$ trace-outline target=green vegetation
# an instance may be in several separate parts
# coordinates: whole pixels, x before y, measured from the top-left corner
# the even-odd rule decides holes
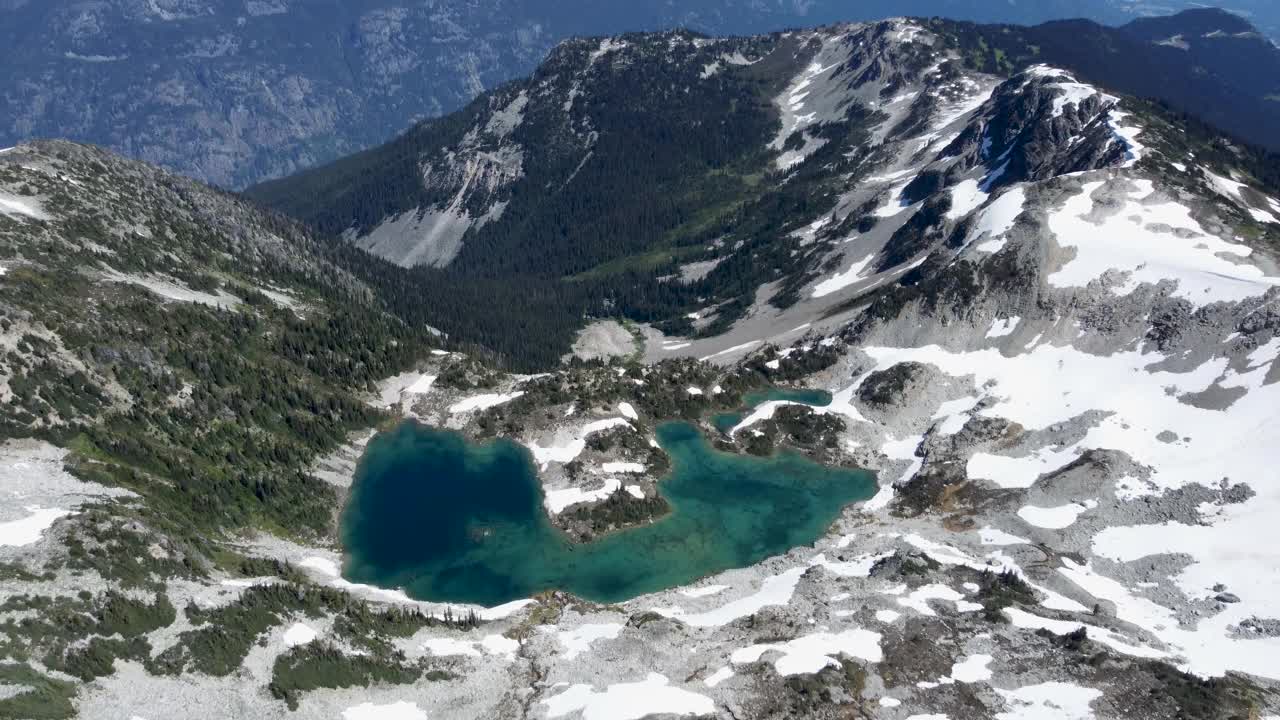
[[[580,273],[564,278],[570,281],[597,281],[609,276],[634,273],[652,273],[663,268],[669,268],[685,259],[706,251],[704,247],[696,246],[685,246],[683,247],[659,248],[639,254],[613,259]]]
[[[71,683],[58,680],[38,672],[25,665],[6,663],[0,665],[0,683],[28,688],[10,697],[0,699],[0,718],[22,718],[30,720],[60,720],[74,717],[76,713],[72,702],[77,688]]]
[[[148,633],[171,624],[177,615],[165,596],[157,595],[150,604],[111,590],[95,598],[86,591],[76,598],[17,595],[6,598],[0,608],[5,611],[34,611],[29,615],[18,620],[8,619],[0,624],[0,656],[21,661],[39,657],[46,667],[74,676],[84,681],[111,674],[116,659],[147,660],[152,649],[144,636]]]
[[[184,553],[180,559],[167,552],[153,554],[153,547],[170,546],[177,550],[173,540],[129,522],[136,517],[150,516],[122,503],[111,506],[93,508],[84,513],[70,529],[66,538],[66,567],[76,571],[93,571],[125,588],[137,588],[154,592],[162,589],[166,578],[196,578],[206,575],[202,563]],[[94,466],[85,475],[89,478],[99,477]]]
[[[145,635],[173,624],[178,613],[163,594],[145,602],[112,590],[95,597],[86,592],[75,598],[17,595],[3,599],[0,612],[30,611],[28,617],[0,622],[0,656],[21,662],[38,657],[46,667],[87,681],[114,673],[116,659],[142,663],[150,673],[174,675],[190,671],[224,677],[237,671],[253,645],[262,642],[265,634],[295,616],[333,617],[331,636],[368,654],[343,660],[332,649],[314,656],[295,652],[285,664],[276,663],[281,699],[293,698],[310,687],[346,687],[332,679],[357,675],[373,680],[410,682],[422,673],[404,665],[391,640],[407,637],[425,627],[446,627],[466,631],[480,624],[476,614],[437,617],[402,608],[377,609],[340,591],[290,581],[249,587],[230,605],[209,609],[191,605],[182,611],[195,628],[181,633],[176,644],[155,656]],[[57,683],[40,685],[41,699],[63,691],[68,698],[74,694],[71,686]],[[0,717],[12,717],[4,713],[4,701],[0,701]],[[0,666],[18,668],[33,674],[25,665]],[[52,699],[49,708],[59,707]]]
[[[111,673],[121,658],[141,662],[152,673],[232,674],[264,634],[296,615],[332,616],[334,636],[381,659],[393,638],[433,624],[472,628],[476,617],[436,619],[414,612],[379,612],[341,592],[311,585],[289,564],[242,556],[222,545],[227,534],[253,528],[306,539],[329,535],[336,498],[332,489],[307,472],[314,459],[344,443],[350,431],[374,426],[387,417],[363,401],[375,381],[402,371],[439,342],[427,326],[405,324],[372,290],[338,265],[350,248],[336,241],[317,242],[289,220],[255,211],[230,196],[77,146],[51,142],[35,152],[75,182],[0,164],[0,187],[21,187],[40,197],[55,220],[25,223],[0,215],[0,251],[25,261],[0,283],[0,331],[12,340],[0,354],[0,373],[15,379],[13,401],[0,407],[0,439],[33,436],[70,447],[67,469],[81,478],[134,491],[138,495],[91,502],[63,526],[65,553],[48,558],[44,570],[102,577],[122,591],[67,598],[11,594],[1,604],[12,616],[0,623],[0,658],[41,664],[85,681]],[[275,576],[280,582],[249,588],[228,607],[183,609],[194,628],[181,632],[175,644],[154,656],[146,635],[174,624],[178,612],[163,593],[167,580],[207,578],[214,569],[245,577]],[[0,702],[0,716],[68,716],[71,686],[45,679],[32,669],[13,666],[30,677],[33,690]],[[221,293],[223,306],[169,299],[137,284],[145,282],[187,298],[212,301],[198,293]],[[39,584],[38,570],[4,565],[0,578]]]
[[[152,603],[145,604],[113,591],[108,591],[105,595],[105,601],[97,612],[99,623],[97,632],[108,636],[118,634],[126,638],[136,638],[172,624],[176,618],[176,611],[165,595],[157,595]]]
[[[42,580],[51,580],[55,577],[51,571],[47,571],[41,575],[37,575],[20,565],[8,562],[0,562],[0,582],[34,582]]]
[[[1168,707],[1174,711],[1178,720],[1248,720],[1258,717],[1263,705],[1258,688],[1248,681],[1247,677],[1232,674],[1218,678],[1201,678],[1182,671],[1166,663],[1148,660],[1141,664],[1153,675],[1158,684],[1150,689],[1141,701]]]
[[[874,405],[889,405],[901,396],[908,384],[920,376],[927,369],[923,364],[916,362],[900,362],[886,369],[870,373],[859,388],[859,397],[863,402]]]
[[[302,693],[320,688],[366,687],[374,683],[408,684],[423,676],[423,668],[406,663],[402,653],[384,657],[351,655],[326,642],[317,641],[293,649],[278,656],[274,662],[272,678],[268,688],[273,697],[285,701],[291,710],[296,710]],[[431,680],[447,679],[446,674],[437,671],[426,675]]]
[[[636,498],[624,489],[619,489],[603,501],[595,504],[576,507],[565,512],[563,519],[572,526],[581,523],[590,529],[578,536],[581,541],[589,541],[602,535],[617,530],[653,522],[670,512],[670,505],[662,496]]]
[[[1034,591],[1019,574],[1011,570],[1005,570],[998,573],[983,570],[978,583],[980,587],[977,596],[983,607],[984,618],[993,622],[1001,622],[1005,620],[1000,611],[1015,604],[1032,604],[1036,602]]]
[[[779,408],[772,418],[789,445],[811,450],[835,448],[839,437],[846,427],[842,418],[828,414],[820,414],[807,407],[791,405]]]
[[[78,521],[69,549],[71,567],[94,570],[125,585],[142,586],[165,577],[199,575],[219,533],[253,526],[296,538],[327,534],[336,502],[332,488],[308,474],[310,462],[341,444],[351,431],[375,425],[385,417],[361,398],[375,381],[401,371],[439,342],[428,328],[399,320],[368,288],[336,265],[350,248],[338,241],[316,242],[291,221],[255,211],[227,196],[76,146],[52,143],[42,151],[80,184],[74,185],[43,175],[0,166],[0,185],[27,183],[59,217],[51,222],[23,223],[0,217],[0,246],[28,260],[0,286],[0,304],[9,332],[21,335],[11,349],[0,352],[0,372],[13,378],[14,401],[0,408],[0,439],[32,435],[75,448],[70,470],[86,479],[131,489],[145,499],[135,505],[112,507]],[[102,262],[106,256],[113,271],[243,300],[233,309],[194,302],[168,301],[135,283],[103,281],[83,271]],[[170,560],[150,555],[156,532],[168,538]],[[258,287],[285,294],[300,310],[272,301]],[[127,191],[107,206],[97,202],[105,191],[115,197],[122,187]],[[107,517],[129,517],[128,528]]]
[[[218,558],[222,567],[229,572],[244,578],[274,577],[297,584],[304,584],[308,582],[306,576],[290,563],[274,558],[249,557],[223,551]]]
[[[767,716],[776,717],[864,717],[870,715],[870,711],[863,707],[862,695],[866,684],[867,672],[860,664],[842,657],[838,661],[838,665],[828,665],[815,673],[794,675],[783,678],[780,684],[785,691],[777,693],[767,701],[766,709],[774,711]]]
[[[151,646],[145,638],[134,638],[130,640],[121,640],[112,638],[92,637],[85,646],[68,649],[59,657],[49,658],[45,661],[49,668],[63,672],[87,682],[99,677],[109,676],[115,672],[115,659],[123,659],[144,662],[150,658]]]
[[[313,617],[334,616],[334,634],[348,642],[376,653],[382,653],[389,647],[382,637],[404,637],[424,627],[441,626],[469,629],[479,624],[474,613],[457,619],[449,612],[441,619],[418,611],[395,608],[383,611],[374,610],[366,603],[338,590],[291,583],[274,583],[254,586],[245,590],[234,603],[213,609],[189,606],[183,611],[196,629],[182,632],[178,642],[154,658],[148,665],[149,671],[160,674],[179,674],[190,670],[216,676],[225,676],[237,670],[252,647],[268,630],[284,623],[288,617],[301,615]]]

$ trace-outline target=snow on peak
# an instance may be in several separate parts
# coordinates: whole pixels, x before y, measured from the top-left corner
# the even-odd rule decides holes
[[[1125,159],[1121,167],[1131,167],[1142,158],[1145,147],[1137,139],[1143,128],[1125,119],[1131,114],[1119,109],[1121,102],[1120,98],[1105,92],[1092,85],[1080,82],[1070,73],[1061,69],[1042,64],[1029,67],[1021,75],[1023,89],[1036,80],[1042,82],[1043,86],[1058,91],[1053,100],[1052,118],[1062,116],[1068,106],[1077,107],[1083,102],[1091,98],[1097,98],[1104,110],[1107,124],[1113,134],[1113,141],[1121,144],[1125,149]]]
[[[627,47],[627,43],[620,39],[609,37],[602,40],[596,50],[592,51],[589,57],[589,64],[593,64],[606,54],[616,50],[620,50]]]
[[[1053,102],[1053,117],[1061,116],[1068,105],[1075,106],[1092,97],[1098,97],[1103,105],[1116,105],[1120,98],[1103,92],[1094,86],[1079,82],[1070,72],[1042,64],[1032,66],[1023,72],[1023,87],[1035,80],[1049,81],[1054,80],[1056,82],[1045,82],[1043,86],[1056,89],[1058,93]]]

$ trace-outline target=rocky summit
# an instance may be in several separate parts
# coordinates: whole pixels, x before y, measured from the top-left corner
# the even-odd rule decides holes
[[[899,18],[724,39],[671,30],[563,42],[534,73],[364,154],[238,197],[86,145],[33,142],[0,152],[0,479],[0,717],[169,718],[878,718],[894,720],[1280,717],[1280,481],[1280,160],[1181,108],[1094,80],[1023,33],[946,20]],[[845,494],[817,487],[798,501],[752,495],[774,466],[792,493],[805,482],[876,481]],[[703,516],[740,527],[670,531]],[[435,504],[466,497],[465,522]],[[724,550],[701,574],[682,563]]]

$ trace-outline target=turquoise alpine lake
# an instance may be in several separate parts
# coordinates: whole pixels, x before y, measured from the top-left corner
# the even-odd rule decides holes
[[[713,449],[693,424],[672,421],[657,427],[657,441],[671,458],[672,470],[657,486],[672,508],[669,514],[651,524],[616,532],[585,544],[575,544],[549,522],[531,455],[521,445],[502,439],[474,445],[455,432],[426,427],[411,421],[373,437],[359,466],[340,525],[346,557],[344,572],[349,581],[401,588],[417,599],[494,605],[557,588],[595,602],[614,602],[689,583],[707,574],[748,565],[819,539],[847,504],[870,498],[876,491],[875,475],[867,471],[825,467],[787,450],[765,458],[737,455]]]

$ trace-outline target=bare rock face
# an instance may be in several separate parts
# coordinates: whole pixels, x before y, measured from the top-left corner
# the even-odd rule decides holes
[[[970,126],[952,145],[951,150],[962,157],[950,170],[954,175],[986,163],[991,169],[985,186],[994,188],[1114,165],[1124,158],[1125,146],[1113,142],[1105,111],[1114,99],[1102,94],[1090,94],[1070,103],[1064,89],[1078,85],[1073,77],[1051,68],[1028,75],[1022,82],[1003,85],[993,96],[986,122]]]
[[[901,362],[885,370],[874,372],[863,381],[859,391],[859,396],[862,401],[870,405],[885,407],[901,402],[904,394],[921,381],[927,378],[931,369],[922,363],[914,362]]]

